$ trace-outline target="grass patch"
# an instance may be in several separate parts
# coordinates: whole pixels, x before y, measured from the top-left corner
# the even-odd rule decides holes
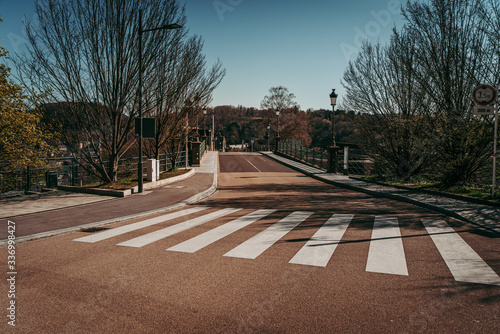
[[[102,184],[96,183],[87,185],[86,187],[93,188],[107,189],[118,190],[125,190],[129,189],[138,185],[138,181],[137,177],[130,177],[121,179],[116,182],[111,182],[106,184]],[[166,179],[184,174],[190,171],[190,169],[175,169],[160,173],[160,180]],[[143,183],[149,183],[146,176],[143,179]]]
[[[412,188],[419,190],[428,190],[471,197],[491,201],[500,202],[500,193],[497,189],[495,193],[495,198],[492,199],[491,194],[491,188],[483,187],[459,185],[449,188],[443,188],[440,182],[427,180],[423,179],[419,180],[412,180],[404,181],[399,179],[378,175],[373,175],[369,176],[361,177],[363,180],[375,182],[380,182],[388,185],[401,186]]]

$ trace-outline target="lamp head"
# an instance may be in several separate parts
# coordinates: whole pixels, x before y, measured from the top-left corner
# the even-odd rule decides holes
[[[335,92],[335,89],[332,89],[332,93],[330,93],[330,97],[331,103],[332,106],[336,105],[336,101],[338,96]]]

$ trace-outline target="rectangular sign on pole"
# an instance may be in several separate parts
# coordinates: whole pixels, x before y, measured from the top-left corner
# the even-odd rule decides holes
[[[474,106],[473,113],[475,115],[494,115],[494,106]]]
[[[156,136],[156,125],[155,118],[147,118],[145,116],[142,120],[143,130],[143,138],[155,138]],[[135,118],[135,133],[136,137],[140,137],[140,120],[139,118]]]

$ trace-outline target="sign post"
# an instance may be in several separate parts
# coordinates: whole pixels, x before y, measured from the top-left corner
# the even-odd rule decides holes
[[[494,132],[494,144],[493,163],[493,167],[492,188],[492,198],[493,200],[495,195],[496,177],[496,165],[497,145],[497,138],[498,118],[498,100],[494,105],[494,115],[495,119]],[[498,92],[498,85],[497,87],[497,94]]]
[[[481,85],[474,89],[472,96],[473,100],[479,105],[474,108],[474,115],[494,115],[494,137],[493,160],[492,192],[492,199],[495,195],[496,179],[496,167],[497,145],[498,112],[498,101],[499,85],[495,88],[489,85]],[[489,105],[493,104],[493,106]]]

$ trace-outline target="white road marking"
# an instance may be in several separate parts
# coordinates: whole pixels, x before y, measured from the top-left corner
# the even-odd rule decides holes
[[[175,212],[138,222],[104,231],[102,232],[75,239],[73,241],[85,242],[89,243],[93,243],[129,232],[133,231],[160,223],[204,210],[208,209],[208,207],[195,207]]]
[[[147,234],[139,237],[134,238],[124,242],[118,244],[119,246],[136,247],[141,247],[175,234],[176,234],[196,226],[200,225],[217,218],[236,212],[241,209],[228,208],[220,210],[180,223]]]
[[[472,283],[496,285],[500,285],[500,278],[484,261],[448,224],[443,220],[435,221],[424,219],[421,220],[456,281]]]
[[[373,228],[367,262],[366,271],[371,272],[399,275],[404,275],[408,276],[408,272],[404,250],[397,217],[383,217],[377,216],[375,220]]]
[[[343,214],[334,214],[313,236],[296,254],[289,262],[290,263],[326,267],[337,246],[353,217],[353,215]]]
[[[296,211],[256,235],[225,254],[224,256],[250,259],[254,259],[275,243],[299,224],[313,214],[313,212]]]
[[[241,156],[251,165],[259,172],[263,172],[258,168],[251,162],[241,153],[240,152],[240,156]]]
[[[227,223],[176,245],[167,249],[167,251],[173,251],[193,253],[231,234],[276,211],[277,210],[258,210],[249,214]]]

